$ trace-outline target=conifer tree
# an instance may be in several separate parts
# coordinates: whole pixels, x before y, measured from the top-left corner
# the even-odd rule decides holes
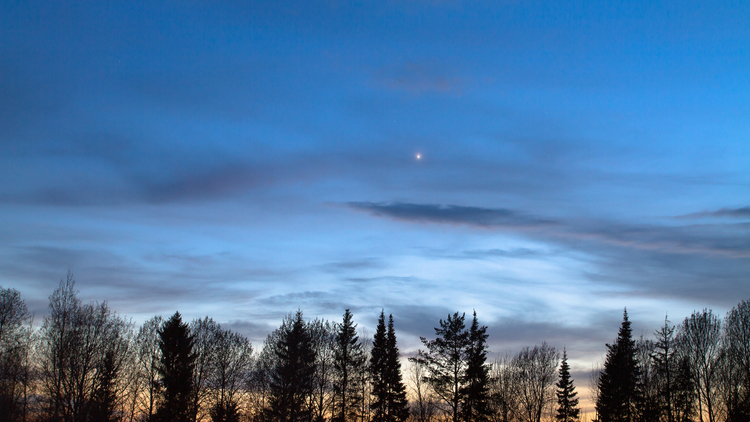
[[[386,329],[384,312],[381,311],[373,343],[370,365],[373,388],[373,394],[375,401],[372,406],[373,412],[372,422],[404,422],[409,416],[408,404],[406,396],[406,388],[403,382],[394,325],[393,316],[389,314],[389,321]]]
[[[388,422],[403,422],[409,417],[408,402],[406,396],[406,388],[403,382],[396,337],[393,318],[390,313],[386,340],[387,368],[387,378],[388,392],[387,396]]]
[[[356,412],[362,399],[358,379],[355,375],[356,370],[365,365],[364,351],[356,333],[356,324],[354,324],[350,310],[346,309],[336,337],[336,347],[334,355],[334,366],[336,375],[333,383],[334,391],[334,421],[343,422],[356,419]]]
[[[599,379],[599,393],[597,398],[596,407],[600,422],[633,422],[637,414],[638,393],[637,389],[638,369],[636,359],[636,346],[632,336],[631,324],[628,318],[627,310],[624,310],[623,319],[616,342],[611,345],[607,344],[608,351],[603,370]]]
[[[116,398],[115,384],[118,376],[118,369],[115,360],[114,352],[110,350],[105,353],[104,358],[98,369],[96,388],[92,398],[90,417],[91,422],[111,422],[116,420],[115,414]]]
[[[487,346],[486,341],[488,337],[486,333],[488,327],[479,325],[475,311],[474,310],[472,324],[469,330],[469,343],[466,349],[466,355],[467,363],[465,379],[465,385],[462,390],[464,396],[461,411],[463,420],[467,422],[481,422],[486,421],[491,413],[489,406],[489,369],[486,364],[487,352]]]
[[[193,374],[195,367],[196,356],[193,350],[194,340],[189,330],[188,324],[183,322],[180,315],[177,311],[163,326],[158,332],[161,357],[158,368],[161,382],[161,400],[156,412],[157,420],[163,422],[183,422],[190,420],[193,389]]]
[[[652,357],[655,366],[656,374],[660,382],[660,393],[663,405],[663,410],[666,414],[666,422],[674,422],[673,407],[674,390],[675,378],[674,374],[677,369],[675,362],[675,357],[674,326],[670,326],[668,318],[665,316],[664,326],[655,332],[656,337],[655,352]]]
[[[381,312],[374,337],[370,360],[370,368],[372,388],[372,394],[374,401],[371,406],[373,413],[372,422],[386,422],[388,413],[387,399],[388,393],[388,371],[387,334],[385,320],[384,311]]]
[[[273,340],[270,346],[274,361],[270,371],[269,390],[269,406],[265,411],[266,420],[277,422],[298,422],[311,420],[311,413],[308,405],[308,401],[312,392],[315,369],[315,356],[312,344],[312,340],[302,317],[302,312],[298,310],[294,317],[288,316],[278,331],[268,338]]]
[[[580,409],[578,408],[579,400],[572,380],[570,374],[570,368],[567,359],[567,353],[564,348],[563,357],[559,371],[559,379],[557,385],[557,391],[556,393],[558,406],[555,418],[560,422],[573,422],[579,420]]]

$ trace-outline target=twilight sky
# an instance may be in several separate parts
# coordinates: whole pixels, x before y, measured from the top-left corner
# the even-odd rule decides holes
[[[301,308],[307,317],[338,319],[347,307],[371,334],[381,308],[394,315],[402,349],[412,350],[448,312],[477,310],[481,322],[490,326],[491,350],[502,354],[545,341],[568,350],[579,377],[604,355],[604,343],[615,339],[624,306],[628,307],[636,335],[650,335],[668,313],[674,322],[706,306],[722,315],[750,292],[750,1],[590,1],[332,0],[318,1],[1,2],[0,7],[0,284],[18,289],[41,321],[49,295],[70,267],[84,300],[107,300],[115,310],[139,322],[155,314],[169,315],[177,309],[189,319],[207,315],[248,335],[256,347],[287,313]]]

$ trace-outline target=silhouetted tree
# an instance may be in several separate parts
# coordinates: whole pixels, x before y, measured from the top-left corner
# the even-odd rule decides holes
[[[45,397],[46,412],[48,417],[56,421],[71,422],[85,421],[90,419],[94,397],[100,386],[99,372],[103,367],[108,352],[112,352],[113,364],[119,366],[127,354],[130,325],[111,311],[105,302],[100,304],[95,303],[83,304],[78,298],[72,273],[69,273],[50,297],[50,314],[45,319],[40,331],[39,364],[42,379],[41,392]]]
[[[393,422],[403,422],[409,417],[408,406],[408,401],[406,395],[406,388],[403,382],[401,370],[400,356],[396,337],[393,316],[389,313],[389,318],[386,342],[388,373],[387,371],[388,387],[388,421]]]
[[[689,317],[685,319],[679,330],[677,341],[681,350],[681,354],[687,358],[690,366],[693,384],[695,389],[698,408],[697,413],[702,422],[704,417],[710,422],[715,422],[717,416],[718,386],[718,381],[720,365],[721,339],[721,326],[719,318],[713,314],[711,310],[705,309],[701,312],[695,312]]]
[[[364,353],[356,332],[356,324],[354,324],[350,310],[346,309],[343,317],[343,321],[338,327],[335,344],[334,361],[335,375],[333,383],[334,394],[333,421],[344,422],[355,419],[362,400],[359,378],[355,376],[356,370],[365,365]]]
[[[26,398],[24,392],[27,388],[29,368],[26,361],[31,347],[30,338],[32,317],[18,290],[9,288],[4,290],[0,285],[0,416],[0,420],[12,421],[23,418],[24,410],[26,406]]]
[[[274,361],[270,371],[268,406],[266,413],[266,419],[270,421],[287,422],[297,422],[308,421],[312,420],[309,405],[309,401],[312,393],[315,370],[315,357],[310,335],[303,320],[301,310],[293,316],[288,316],[284,321],[278,331],[273,342],[267,344],[271,349]]]
[[[599,422],[632,422],[636,420],[638,402],[637,389],[638,371],[636,357],[636,346],[632,336],[631,324],[628,318],[627,309],[623,314],[623,319],[616,342],[611,345],[607,344],[608,350],[603,370],[599,378],[599,393],[596,403],[596,408],[599,418]]]
[[[489,369],[486,363],[487,353],[487,346],[486,341],[488,337],[486,325],[480,327],[474,310],[472,324],[469,330],[469,343],[466,349],[467,366],[464,381],[465,385],[462,390],[463,398],[461,413],[463,420],[467,422],[482,422],[487,420],[490,413],[489,402]]]
[[[470,344],[469,334],[465,327],[465,315],[457,312],[452,315],[449,314],[447,320],[440,320],[440,328],[435,327],[436,339],[429,341],[421,336],[422,343],[427,347],[427,351],[419,350],[416,360],[424,364],[428,371],[426,379],[439,399],[445,404],[448,416],[454,422],[458,422],[460,418],[460,407],[463,400],[463,387],[466,374],[467,363],[465,357],[467,348]]]
[[[140,328],[135,339],[135,352],[134,363],[135,379],[132,386],[131,399],[136,412],[141,413],[147,422],[153,422],[159,395],[159,363],[161,359],[161,351],[159,345],[159,330],[164,322],[161,316],[156,316],[144,322]]]
[[[311,399],[311,409],[313,421],[318,422],[325,422],[326,418],[331,414],[333,401],[333,388],[334,356],[336,340],[336,333],[333,326],[329,321],[317,318],[308,323],[308,331],[311,337],[315,358],[315,373],[313,379],[313,389]]]
[[[675,378],[673,390],[673,405],[672,409],[675,422],[692,422],[696,413],[696,395],[692,372],[688,358],[684,356],[677,361],[677,370],[675,374]]]
[[[89,422],[113,422],[121,419],[116,415],[117,396],[116,385],[119,369],[116,360],[114,352],[110,349],[106,354],[98,369],[96,388],[92,398],[92,406],[89,418]]]
[[[425,378],[426,374],[426,369],[422,363],[410,359],[407,374],[410,385],[412,389],[412,395],[413,399],[410,404],[410,412],[412,419],[417,422],[429,422],[433,420],[437,411],[436,403],[436,399],[428,385]]]
[[[727,374],[723,382],[729,390],[725,400],[727,405],[727,421],[732,422],[746,421],[750,420],[750,301],[742,301],[728,313],[725,325],[724,367]]]
[[[406,396],[406,388],[403,382],[393,318],[390,314],[388,325],[386,330],[384,311],[381,312],[373,342],[370,364],[372,387],[372,394],[375,400],[372,405],[373,413],[372,422],[401,422],[406,420],[409,416],[408,402]]]
[[[637,387],[636,419],[643,422],[657,421],[661,419],[663,412],[663,405],[659,382],[654,365],[653,357],[656,352],[656,345],[653,341],[642,337],[636,343],[636,358],[638,371]]]
[[[659,392],[663,406],[663,412],[666,418],[666,422],[674,422],[673,401],[675,377],[674,374],[678,368],[675,361],[674,326],[670,326],[668,318],[665,316],[664,326],[655,332],[656,340],[654,351],[652,356],[655,372],[657,379]]]
[[[573,422],[579,420],[580,409],[578,407],[579,401],[573,380],[570,374],[570,367],[568,363],[567,353],[564,348],[562,361],[559,370],[559,375],[556,394],[557,398],[557,411],[555,417],[556,420],[562,422]]]
[[[161,351],[160,361],[157,369],[160,377],[160,394],[161,398],[156,413],[156,419],[161,422],[183,422],[192,420],[193,416],[192,410],[194,393],[194,376],[196,356],[194,349],[194,339],[190,332],[188,324],[183,322],[180,313],[176,312],[158,331],[160,353]]]
[[[214,371],[214,365],[216,358],[218,337],[221,330],[220,325],[211,318],[207,316],[201,319],[192,320],[189,330],[193,340],[193,352],[195,355],[195,367],[193,371],[193,386],[191,402],[191,420],[195,421],[203,420],[204,412],[211,394],[209,383]]]
[[[373,422],[384,422],[388,420],[388,370],[387,335],[384,311],[382,309],[380,315],[373,340],[369,367],[371,374],[372,393],[374,400],[372,405],[373,417]]]
[[[244,336],[229,330],[223,330],[219,325],[214,337],[214,350],[212,368],[207,381],[208,390],[212,395],[212,405],[209,413],[213,422],[233,422],[239,420],[239,399],[247,383],[248,377],[252,369],[252,346]]]
[[[535,346],[531,349],[527,347],[523,348],[513,360],[512,364],[516,375],[515,381],[519,384],[516,389],[518,394],[519,406],[519,412],[522,420],[529,422],[540,422],[546,408],[550,410],[554,400],[554,389],[557,378],[557,369],[559,356],[555,349],[545,343],[540,346]]]
[[[519,371],[515,366],[513,357],[508,355],[496,358],[491,367],[491,407],[495,422],[510,422],[516,419],[516,415],[520,413],[519,410],[520,384],[518,375]]]

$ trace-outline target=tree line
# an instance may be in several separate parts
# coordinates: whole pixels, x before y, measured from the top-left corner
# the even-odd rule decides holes
[[[742,301],[728,313],[723,320],[709,309],[694,312],[681,323],[675,326],[665,317],[664,325],[654,332],[654,337],[634,339],[626,309],[615,343],[607,345],[607,354],[602,370],[596,373],[596,420],[600,422],[637,422],[644,421],[686,422],[690,421],[711,422],[750,422],[750,301]]]
[[[469,319],[458,311],[439,321],[432,338],[421,338],[422,348],[403,360],[398,347],[393,316],[381,311],[373,337],[358,332],[351,310],[345,310],[340,323],[319,319],[305,320],[301,311],[289,314],[256,350],[243,335],[224,328],[209,317],[186,322],[178,312],[166,319],[155,316],[138,327],[100,302],[83,303],[78,297],[71,273],[49,297],[49,311],[38,328],[17,290],[0,288],[0,421],[102,422],[293,421],[318,422],[439,422],[539,422],[543,420],[578,421],[582,415],[566,352],[560,353],[548,344],[526,347],[515,354],[488,360],[487,327],[480,324],[475,312]],[[748,349],[750,305],[744,301],[729,313],[723,326],[709,311],[692,315],[678,329],[666,322],[654,340],[633,341],[627,316],[595,380],[597,421],[739,421],[748,409]]]

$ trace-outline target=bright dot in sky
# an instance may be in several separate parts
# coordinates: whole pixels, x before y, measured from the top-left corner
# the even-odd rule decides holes
[[[416,159],[419,160],[421,159],[421,154],[419,153],[416,154]]]

